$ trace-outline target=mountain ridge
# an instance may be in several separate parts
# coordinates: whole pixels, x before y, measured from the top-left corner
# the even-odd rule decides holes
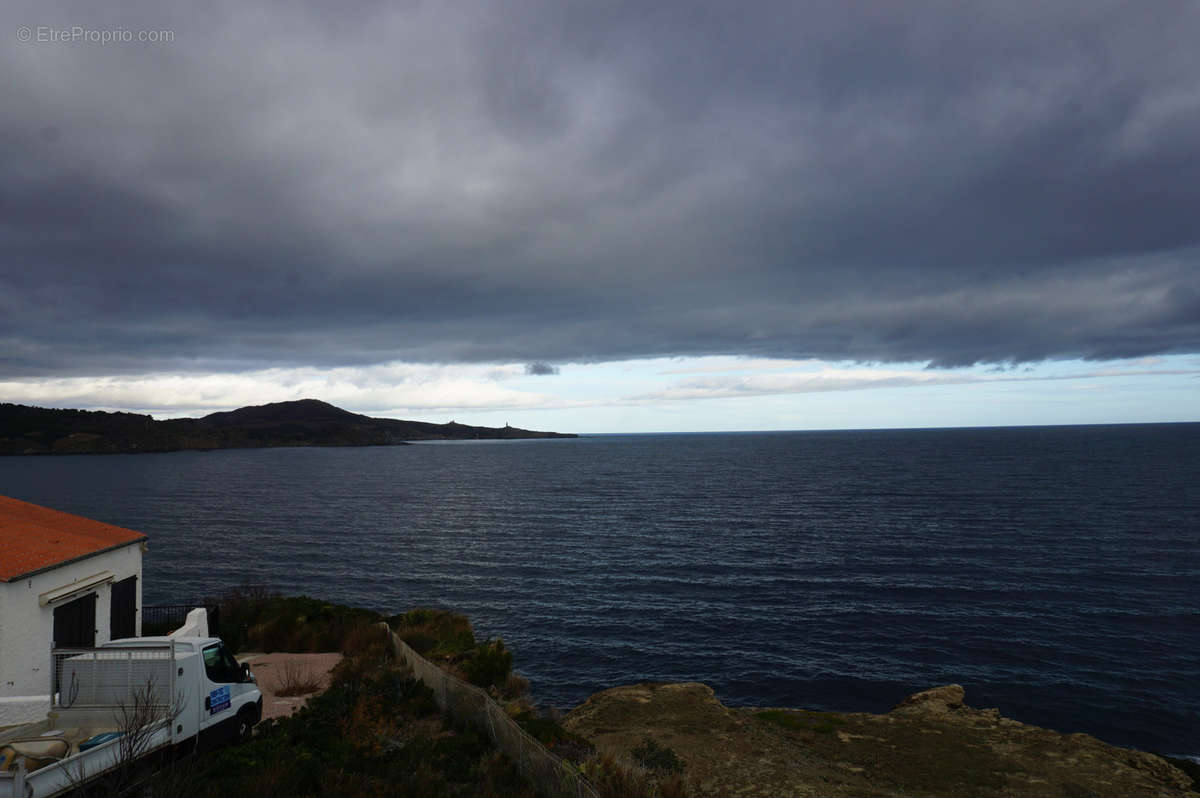
[[[130,453],[291,446],[361,446],[404,445],[412,441],[486,439],[570,438],[573,434],[526,430],[507,426],[500,428],[465,425],[452,422],[445,424],[370,417],[357,414],[316,399],[301,399],[216,412],[199,418],[155,420],[150,416],[136,413],[46,408],[0,402],[0,455]]]

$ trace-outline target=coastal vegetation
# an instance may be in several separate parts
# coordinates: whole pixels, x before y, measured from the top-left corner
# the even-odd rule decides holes
[[[818,712],[803,710],[766,710],[755,714],[759,719],[779,726],[786,729],[811,731],[827,734],[833,733],[838,726],[843,724],[843,720],[834,713]]]
[[[648,740],[644,752],[645,764],[599,754],[587,739],[564,729],[557,712],[537,709],[528,693],[528,682],[513,672],[513,654],[500,639],[478,640],[467,617],[443,609],[419,608],[392,616],[303,596],[287,597],[246,585],[206,603],[220,607],[222,636],[234,651],[340,652],[344,657],[332,672],[329,689],[313,697],[294,715],[264,721],[256,728],[252,740],[241,746],[189,756],[156,774],[153,792],[191,798],[239,796],[352,796],[404,795],[444,797],[532,798],[538,791],[506,757],[494,748],[487,734],[439,711],[432,692],[401,662],[396,662],[381,620],[414,649],[446,671],[487,691],[522,729],[591,778],[601,798],[685,798],[687,794],[675,753]],[[297,695],[311,694],[320,679],[298,670],[283,677],[284,689]]]
[[[384,615],[372,610],[345,606],[306,596],[286,597],[257,586],[242,586],[204,603],[220,608],[220,635],[232,651],[289,652],[322,652],[343,651],[344,643],[354,640],[358,630],[385,619]]]
[[[382,630],[363,627],[341,643],[346,656],[333,672],[331,687],[293,715],[262,722],[249,743],[187,758],[157,775],[153,793],[191,798],[242,796],[347,796],[351,798],[388,795],[501,798],[533,798],[535,791],[510,761],[495,751],[487,737],[478,730],[459,726],[439,712],[431,691],[393,660]]]

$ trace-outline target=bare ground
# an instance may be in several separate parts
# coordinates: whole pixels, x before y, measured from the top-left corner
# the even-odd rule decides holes
[[[267,654],[248,654],[239,657],[239,661],[248,662],[263,695],[263,719],[287,716],[304,706],[308,699],[326,690],[330,684],[330,673],[342,658],[341,653],[271,653]],[[314,682],[317,688],[314,692],[296,696],[283,696],[277,695],[287,684],[298,680]]]

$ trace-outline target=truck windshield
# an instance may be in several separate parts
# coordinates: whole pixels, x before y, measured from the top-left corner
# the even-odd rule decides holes
[[[240,682],[242,678],[242,671],[236,660],[223,644],[218,644],[203,648],[203,656],[206,673],[210,681],[217,683],[227,683]]]

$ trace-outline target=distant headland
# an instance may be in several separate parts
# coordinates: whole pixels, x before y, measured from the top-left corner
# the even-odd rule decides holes
[[[154,420],[151,416],[132,413],[43,408],[0,402],[0,455],[133,453],[294,446],[372,446],[403,445],[411,441],[488,439],[573,438],[574,434],[533,431],[506,426],[498,428],[465,425],[452,422],[445,424],[367,417],[312,398],[247,407],[197,418]]]

